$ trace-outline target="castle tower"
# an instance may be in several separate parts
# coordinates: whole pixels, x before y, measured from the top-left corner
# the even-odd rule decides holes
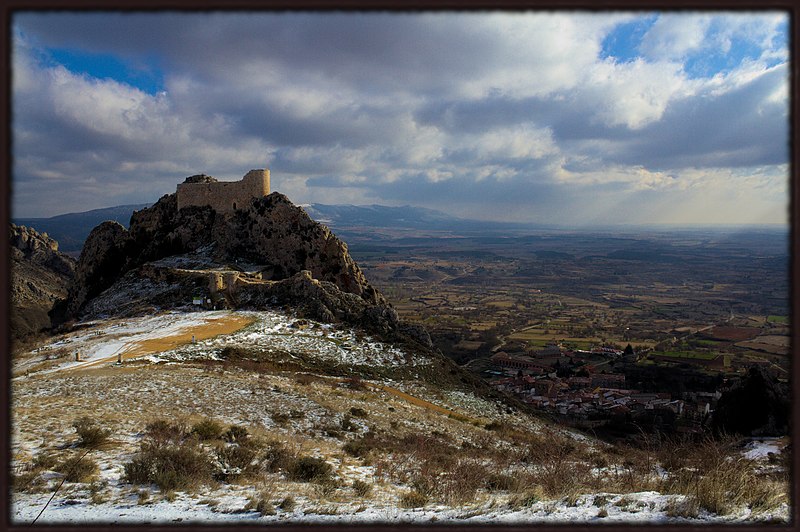
[[[243,181],[244,187],[252,192],[253,196],[259,197],[268,195],[270,192],[270,173],[268,169],[255,169],[250,171],[244,176]]]
[[[209,176],[201,175],[189,177],[184,183],[177,184],[177,201],[179,209],[190,206],[210,206],[218,212],[227,214],[246,207],[253,198],[264,197],[270,193],[270,173],[268,169],[255,169],[249,171],[240,182],[220,182]]]

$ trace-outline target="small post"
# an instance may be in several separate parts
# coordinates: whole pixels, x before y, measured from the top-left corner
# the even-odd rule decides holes
[[[121,351],[118,355],[118,360],[117,362],[121,364],[123,363],[123,355]]]
[[[79,351],[78,350],[75,354],[75,360],[77,361],[81,361],[81,356]]]
[[[196,342],[195,335],[192,335],[191,342],[193,344],[197,343]]]

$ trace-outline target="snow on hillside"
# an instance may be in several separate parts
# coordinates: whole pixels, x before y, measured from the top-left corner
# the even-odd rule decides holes
[[[321,373],[250,369],[218,361],[225,348],[309,358],[334,365],[377,366],[425,365],[434,362],[375,340],[355,330],[269,312],[178,312],[81,324],[79,328],[13,361],[11,467],[21,485],[11,493],[11,520],[17,524],[30,524],[39,515],[63,477],[57,465],[82,452],[72,422],[87,414],[112,432],[110,445],[93,451],[89,458],[98,465],[97,477],[90,481],[65,483],[36,524],[122,523],[126,524],[221,523],[348,523],[569,524],[599,523],[674,524],[788,522],[790,508],[782,502],[756,514],[743,504],[724,515],[679,510],[687,496],[661,493],[640,487],[610,494],[603,478],[632,479],[627,455],[614,454],[608,445],[559,427],[553,427],[464,390],[444,389],[416,379],[376,378],[353,381]],[[125,479],[125,469],[146,439],[147,426],[155,420],[183,423],[187,428],[208,419],[245,428],[266,447],[278,442],[294,456],[320,457],[333,468],[334,485],[292,480],[283,471],[262,470],[251,480],[206,483],[194,491],[168,491],[149,483],[132,484]],[[417,489],[412,480],[447,457],[454,462],[440,474],[457,475],[462,465],[478,467],[481,475],[498,477],[493,487],[477,487],[468,502],[447,504],[435,498],[409,508],[402,498]],[[560,461],[565,476],[584,470],[585,482],[573,496],[546,495],[513,484],[520,475],[534,478],[552,466],[548,461],[537,462],[539,455],[571,448]],[[768,474],[780,475],[786,440],[763,439],[736,451]],[[371,455],[349,453],[347,445],[367,445],[369,435],[377,439]],[[210,454],[235,445],[217,440],[203,443]],[[253,500],[271,500],[273,513],[257,511]],[[370,486],[370,495],[359,495],[354,488],[356,480]],[[585,456],[607,464],[580,469]],[[296,503],[282,510],[277,503],[290,496]],[[123,365],[114,363],[119,352],[132,356]],[[81,352],[83,361],[74,361],[75,351]]]
[[[90,365],[107,358],[109,364],[115,362],[118,355],[133,350],[142,342],[181,334],[187,334],[212,322],[234,316],[253,320],[252,324],[238,331],[160,351],[144,358],[153,362],[172,362],[203,358],[215,358],[225,346],[261,347],[293,353],[299,353],[342,365],[371,365],[388,366],[425,364],[429,362],[422,357],[411,357],[399,349],[358,334],[350,328],[318,323],[311,320],[297,320],[278,312],[270,311],[251,312],[211,311],[186,312],[172,311],[157,315],[79,324],[81,328],[76,332],[61,335],[56,341],[44,345],[15,361],[14,371],[18,374],[49,360],[57,360],[43,371],[56,371]],[[81,361],[75,360],[74,353],[80,353]]]

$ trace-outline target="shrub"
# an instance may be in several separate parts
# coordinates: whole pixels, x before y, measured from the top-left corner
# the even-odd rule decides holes
[[[579,499],[579,494],[577,493],[574,493],[567,495],[564,499],[565,504],[569,507],[575,507],[578,505]]]
[[[365,437],[350,441],[346,443],[342,446],[342,450],[349,455],[353,457],[363,458],[367,456],[368,452],[373,448],[372,443],[374,443]]]
[[[768,479],[758,476],[751,461],[739,456],[736,439],[724,438],[719,440],[709,439],[696,445],[691,455],[687,457],[687,467],[675,472],[662,482],[662,492],[684,494],[694,499],[699,507],[713,513],[725,516],[736,508],[746,505],[754,509],[762,510],[775,507],[785,499],[785,491]]]
[[[90,499],[93,504],[101,504],[107,501],[108,499],[103,493],[104,488],[107,488],[108,482],[106,481],[100,482],[92,482],[89,488],[90,494]]]
[[[460,460],[451,468],[439,474],[437,479],[431,479],[432,490],[441,500],[449,505],[462,505],[474,500],[477,492],[485,483],[485,479],[488,474],[486,467],[481,464],[472,461]]]
[[[372,485],[360,480],[355,480],[352,486],[355,493],[360,497],[367,497],[371,494],[372,490]]]
[[[194,425],[191,430],[192,433],[197,435],[201,441],[215,440],[221,438],[224,428],[222,424],[215,420],[209,418],[201,421]]]
[[[220,447],[216,449],[216,455],[219,466],[217,476],[221,479],[228,479],[237,477],[254,471],[254,467],[253,463],[256,457],[256,450],[252,446],[235,444]]]
[[[332,477],[328,476],[324,477],[317,477],[314,481],[314,492],[321,497],[327,497],[334,493],[340,486],[340,483]]]
[[[289,479],[292,480],[308,482],[315,481],[319,482],[330,478],[332,471],[332,466],[323,460],[319,458],[303,456],[298,458],[289,465],[286,472]]]
[[[78,445],[82,447],[91,448],[96,448],[107,442],[111,433],[110,429],[104,429],[96,425],[95,421],[88,417],[84,416],[74,421],[73,425],[80,439]]]
[[[26,472],[14,473],[13,472],[11,480],[13,490],[19,492],[28,492],[32,493],[42,491],[46,485],[44,480],[40,475],[40,471],[24,471]]]
[[[286,470],[294,462],[295,458],[294,454],[288,450],[279,442],[270,442],[267,446],[262,458],[262,465],[265,470],[272,473],[282,470]]]
[[[367,418],[368,414],[364,409],[356,407],[352,407],[351,409],[350,407],[350,414],[354,417],[363,418]]]
[[[271,502],[264,498],[261,498],[256,505],[256,511],[259,512],[262,516],[271,515],[276,515],[277,512]]]
[[[72,456],[56,466],[55,470],[64,474],[67,482],[80,483],[90,482],[99,472],[99,465],[93,460],[85,456]]]
[[[425,495],[415,490],[405,493],[400,496],[400,503],[401,507],[406,508],[414,508],[423,507],[428,501],[428,497]]]
[[[54,453],[40,453],[33,458],[32,465],[32,469],[40,471],[45,470],[52,470],[58,463],[58,456]]]
[[[511,474],[491,473],[484,479],[484,487],[490,491],[510,491],[517,485],[517,481]]]
[[[284,425],[288,422],[290,418],[289,414],[283,413],[272,413],[270,416],[272,420],[276,423],[280,425]]]
[[[249,433],[246,427],[238,425],[231,425],[227,431],[223,435],[223,439],[228,442],[234,443],[238,442],[241,443],[249,438]]]
[[[787,494],[788,484],[783,484],[779,482],[772,482],[766,479],[760,479],[750,488],[747,504],[754,513],[759,513],[765,511],[773,510],[779,506],[785,501]]]
[[[163,419],[159,419],[147,424],[145,430],[145,437],[155,444],[178,443],[185,439],[188,432],[186,426],[181,423],[172,423]]]
[[[352,422],[352,418],[350,414],[345,414],[342,419],[340,425],[342,430],[347,431],[352,431],[356,429],[356,425]]]
[[[517,495],[511,499],[509,503],[512,508],[523,508],[531,506],[542,500],[544,496],[540,487],[536,486],[528,489],[521,494]]]
[[[280,502],[278,507],[283,511],[290,512],[294,510],[296,506],[296,500],[291,496],[287,496]]]
[[[136,456],[129,462],[124,465],[124,479],[131,483],[138,484],[153,482],[163,491],[188,489],[207,483],[211,480],[212,465],[210,459],[197,445],[190,442],[179,444],[151,445],[145,442]]]

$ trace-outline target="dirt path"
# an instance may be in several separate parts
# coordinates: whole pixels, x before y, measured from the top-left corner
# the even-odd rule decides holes
[[[363,382],[367,387],[376,390],[380,390],[395,396],[417,406],[466,422],[472,423],[477,420],[463,415],[430,402],[411,395],[398,389],[386,385],[367,382]],[[323,379],[340,383],[346,382],[347,378],[316,375],[315,376]]]
[[[470,422],[473,420],[463,415],[411,395],[386,385],[370,384],[370,386],[379,389],[403,399],[412,404],[423,407],[423,408],[452,417],[461,421]]]
[[[166,351],[191,342],[193,337],[198,341],[224,334],[230,334],[249,325],[255,321],[255,317],[235,315],[231,315],[223,317],[212,319],[203,324],[186,329],[177,334],[158,338],[152,338],[126,343],[116,354],[63,368],[67,370],[80,370],[89,369],[98,365],[116,362],[121,354],[123,361],[145,355]]]

